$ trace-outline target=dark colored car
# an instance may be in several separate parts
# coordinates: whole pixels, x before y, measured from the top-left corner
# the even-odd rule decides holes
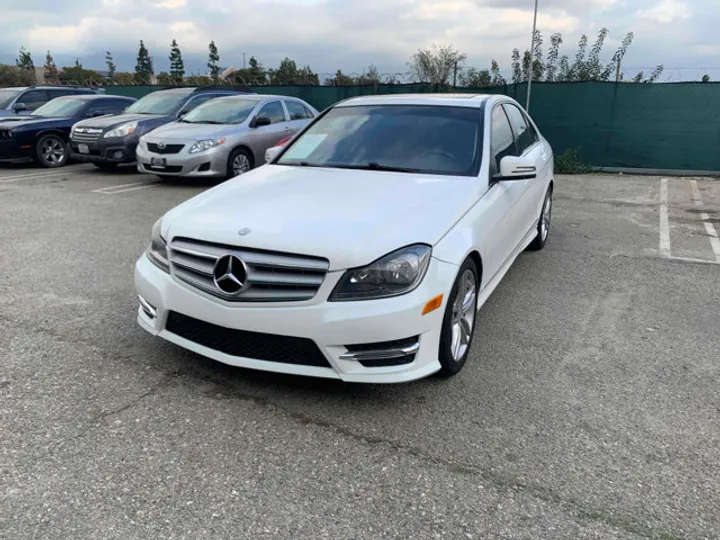
[[[74,160],[93,162],[98,168],[111,168],[122,163],[132,163],[136,161],[136,148],[140,137],[158,127],[176,120],[202,103],[217,97],[251,93],[246,86],[239,89],[226,89],[214,87],[192,87],[188,88],[177,88],[157,91],[143,97],[126,110],[124,114],[110,118],[102,118],[82,121],[74,127],[71,137],[71,154]]]
[[[60,167],[66,164],[70,155],[68,144],[71,129],[78,121],[89,118],[118,114],[134,103],[136,99],[117,96],[93,95],[77,95],[57,98],[38,108],[29,115],[0,118],[0,161],[11,162],[36,161],[44,167]]]
[[[79,95],[96,94],[97,92],[91,89],[86,88],[43,86],[32,86],[28,87],[14,87],[0,88],[0,117],[23,115],[27,115],[52,100],[59,97]]]

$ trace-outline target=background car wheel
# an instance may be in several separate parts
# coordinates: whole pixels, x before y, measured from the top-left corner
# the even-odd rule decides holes
[[[37,160],[43,167],[50,168],[62,167],[67,163],[69,156],[68,146],[65,140],[58,135],[53,134],[49,134],[40,138],[36,144],[35,151]]]
[[[238,176],[247,172],[253,168],[253,157],[246,149],[238,148],[233,151],[228,159],[227,172],[227,178],[230,178]]]
[[[117,167],[118,163],[93,163],[93,165],[97,168],[101,170],[113,170]]]
[[[454,284],[447,304],[442,326],[439,350],[439,358],[441,369],[438,374],[445,377],[454,375],[462,369],[467,359],[474,332],[477,309],[477,298],[479,285],[478,272],[476,265],[471,259],[467,259],[460,269]]]
[[[537,236],[530,245],[526,248],[531,251],[537,251],[543,249],[548,239],[551,220],[553,196],[552,185],[547,190],[537,228]]]

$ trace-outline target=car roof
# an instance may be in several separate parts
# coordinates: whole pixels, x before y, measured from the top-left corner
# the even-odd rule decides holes
[[[106,99],[117,99],[132,102],[136,101],[135,98],[125,96],[121,96],[102,94],[103,95],[95,94],[81,94],[77,95],[73,95],[61,96],[55,99],[61,100],[62,99],[68,99],[90,101]]]
[[[246,90],[208,86],[206,87],[184,87],[168,88],[162,89],[152,92],[153,94],[158,92],[180,94],[207,93],[205,92],[226,93],[230,95],[243,94]],[[256,94],[247,94],[251,96]]]
[[[221,99],[240,99],[256,101],[260,101],[272,99],[295,100],[293,101],[304,102],[301,98],[291,96],[268,94],[244,94],[241,93],[237,94],[231,94]]]
[[[474,108],[481,108],[487,101],[495,96],[486,94],[456,93],[439,93],[437,94],[403,94],[381,95],[373,95],[350,98],[336,105],[338,107],[365,105],[423,105],[454,106]]]

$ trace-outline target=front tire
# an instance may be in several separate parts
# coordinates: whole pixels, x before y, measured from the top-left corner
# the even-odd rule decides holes
[[[548,189],[546,193],[537,227],[537,235],[531,244],[526,248],[530,251],[538,251],[544,248],[548,239],[551,220],[553,196],[552,184]]]
[[[55,168],[64,166],[67,162],[69,158],[69,151],[67,143],[61,136],[54,134],[48,134],[40,138],[37,142],[35,148],[36,159],[41,166],[47,168]]]
[[[234,149],[228,158],[227,171],[226,175],[227,179],[242,175],[253,168],[253,158],[249,151],[243,148]]]
[[[461,267],[452,288],[447,305],[442,325],[439,349],[439,360],[441,368],[438,374],[443,377],[448,377],[457,374],[464,366],[467,360],[474,333],[477,310],[477,299],[480,280],[478,270],[472,259],[467,259]]]

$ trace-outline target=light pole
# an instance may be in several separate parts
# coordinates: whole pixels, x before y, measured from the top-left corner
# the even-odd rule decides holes
[[[530,107],[531,91],[533,75],[534,52],[535,48],[535,40],[534,38],[536,31],[538,8],[538,0],[535,0],[534,16],[532,34],[531,39],[530,60],[528,74],[528,82],[527,95],[526,110],[529,114]]]
[[[246,67],[246,53],[242,53],[243,57],[243,69],[247,68]]]

